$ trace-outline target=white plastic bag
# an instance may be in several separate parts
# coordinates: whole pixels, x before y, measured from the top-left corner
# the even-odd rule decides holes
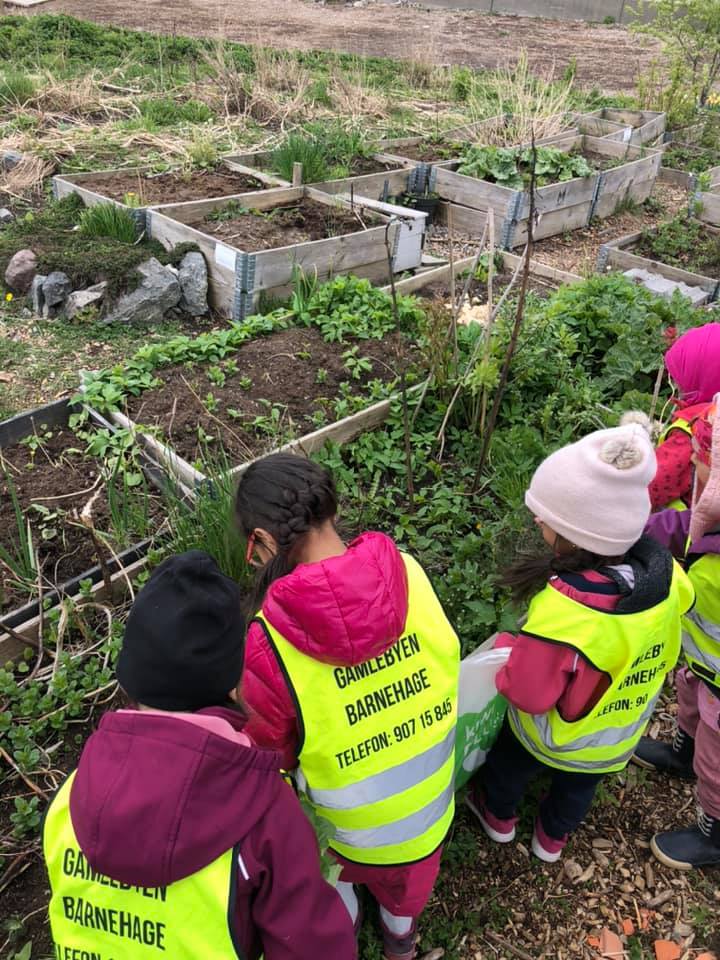
[[[498,635],[494,635],[461,661],[460,670],[455,763],[455,785],[458,790],[483,763],[502,726],[507,704],[504,698],[496,690],[495,677],[499,669],[506,663],[510,653],[510,648],[491,649]]]

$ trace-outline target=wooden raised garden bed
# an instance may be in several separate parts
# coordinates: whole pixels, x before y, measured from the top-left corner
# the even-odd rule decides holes
[[[252,313],[261,293],[281,298],[289,294],[296,266],[322,279],[350,272],[375,279],[388,277],[386,233],[391,246],[393,269],[400,272],[420,266],[425,232],[426,215],[355,196],[353,201],[306,187],[277,188],[233,198],[177,204],[148,211],[148,232],[169,249],[182,242],[195,242],[208,263],[211,303],[217,311],[236,320]]]
[[[705,235],[707,243],[702,246],[694,242],[689,243],[681,258],[689,267],[697,265],[695,270],[685,269],[675,264],[666,263],[652,255],[653,240],[662,228],[654,228],[624,236],[601,247],[597,264],[597,271],[615,270],[627,273],[631,271],[644,271],[671,284],[656,284],[652,281],[644,283],[655,291],[667,296],[672,294],[673,284],[683,284],[691,290],[680,290],[692,299],[696,306],[715,301],[720,293],[720,231],[703,223],[700,233]],[[631,273],[639,282],[643,282],[642,275]],[[690,219],[687,223],[697,225],[700,221]]]
[[[720,166],[710,171],[710,186],[708,190],[697,190],[692,200],[692,208],[695,215],[704,222],[715,227],[720,227]]]
[[[609,139],[579,135],[556,139],[551,146],[568,153],[580,152],[597,171],[591,175],[541,187],[536,190],[536,221],[534,231],[535,239],[541,239],[586,226],[595,218],[601,219],[612,215],[621,204],[628,201],[642,203],[650,196],[661,162],[661,152],[630,146]],[[454,230],[477,236],[482,233],[488,209],[494,209],[496,223],[500,224],[500,244],[508,250],[526,243],[530,198],[528,189],[517,190],[455,172],[460,163],[454,162],[448,166],[433,167],[429,179],[429,189],[451,204]]]
[[[141,567],[160,513],[154,498],[147,496],[146,488],[139,488],[132,501],[137,506],[142,498],[146,515],[142,520],[130,521],[124,532],[114,530],[106,484],[101,478],[101,463],[83,450],[84,444],[68,427],[70,408],[64,399],[0,423],[0,616],[0,663],[21,655],[26,645],[35,645],[41,625],[65,597],[76,599],[80,594],[98,597],[126,588],[128,581]],[[80,522],[80,515],[90,500],[95,539]],[[37,557],[40,573],[26,562],[29,556]],[[22,564],[28,571],[21,577],[12,569]],[[133,530],[142,531],[143,538],[131,543]],[[116,510],[122,510],[128,500],[113,503]]]
[[[147,207],[254,192],[283,184],[283,180],[259,173],[244,173],[223,161],[213,171],[197,170],[173,170],[157,173],[149,166],[125,169],[117,169],[69,175],[57,175],[53,177],[53,190],[56,197],[61,198],[72,193],[79,195],[87,206],[111,202],[129,211],[138,222],[141,229],[146,227],[146,211]]]
[[[602,108],[579,116],[581,118],[605,120],[625,128],[631,128],[628,142],[635,146],[651,146],[662,144],[666,127],[666,114],[662,112],[643,110],[636,110],[612,108]]]
[[[148,455],[188,494],[205,481],[202,463],[213,464],[215,469],[243,470],[250,462],[279,448],[311,452],[330,439],[345,440],[387,417],[394,385],[401,371],[412,366],[417,350],[412,339],[394,331],[379,339],[359,339],[345,334],[343,341],[327,340],[316,326],[287,326],[287,321],[279,321],[274,330],[246,341],[218,362],[203,361],[162,365],[153,372],[159,383],[136,396],[125,397],[123,410],[107,414],[116,426],[131,430]]]
[[[291,186],[290,181],[283,179],[272,173],[272,151],[252,151],[245,153],[237,153],[224,157],[224,162],[234,170],[246,175],[272,178],[277,185]],[[365,156],[355,157],[350,166],[350,177],[356,177],[392,171],[397,169],[399,165],[395,159],[387,157],[384,149],[400,141],[388,140],[377,141],[378,152]]]

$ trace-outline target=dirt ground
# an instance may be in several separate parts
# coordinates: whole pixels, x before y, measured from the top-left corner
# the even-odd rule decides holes
[[[288,49],[324,49],[444,64],[463,64],[478,68],[493,68],[511,62],[525,47],[532,67],[560,74],[575,59],[577,66],[576,80],[582,87],[598,86],[608,92],[633,90],[636,77],[646,69],[659,50],[654,42],[637,36],[621,27],[486,14],[464,11],[426,10],[420,7],[374,3],[359,8],[343,4],[322,5],[308,0],[243,0],[242,4],[221,0],[118,0],[111,4],[100,0],[54,0],[33,9],[42,13],[63,12],[94,21],[170,34],[223,37],[227,39]],[[5,12],[18,13],[22,8],[5,6]]]

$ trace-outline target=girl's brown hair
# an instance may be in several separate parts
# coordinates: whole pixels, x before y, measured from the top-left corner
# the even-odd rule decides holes
[[[586,571],[599,571],[606,567],[620,564],[625,561],[625,556],[605,557],[575,546],[557,533],[553,546],[539,553],[522,553],[516,561],[504,570],[498,582],[511,590],[512,600],[519,604],[527,604],[533,596],[543,588],[552,576],[564,573],[578,573]]]

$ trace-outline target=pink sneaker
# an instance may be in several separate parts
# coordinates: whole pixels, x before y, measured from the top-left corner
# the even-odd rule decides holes
[[[516,834],[516,825],[518,821],[518,817],[503,819],[498,818],[489,811],[483,799],[474,788],[467,794],[465,802],[467,806],[477,818],[489,838],[498,843],[508,843],[514,841]]]
[[[551,837],[545,832],[539,816],[535,821],[534,830],[531,844],[533,853],[541,860],[548,863],[553,863],[560,859],[563,849],[566,844],[568,839],[568,834],[559,840]]]
[[[417,954],[416,948],[417,938],[417,920],[413,920],[410,930],[405,934],[401,936],[394,935],[381,920],[381,926],[383,938],[383,954],[384,960],[414,960]]]

